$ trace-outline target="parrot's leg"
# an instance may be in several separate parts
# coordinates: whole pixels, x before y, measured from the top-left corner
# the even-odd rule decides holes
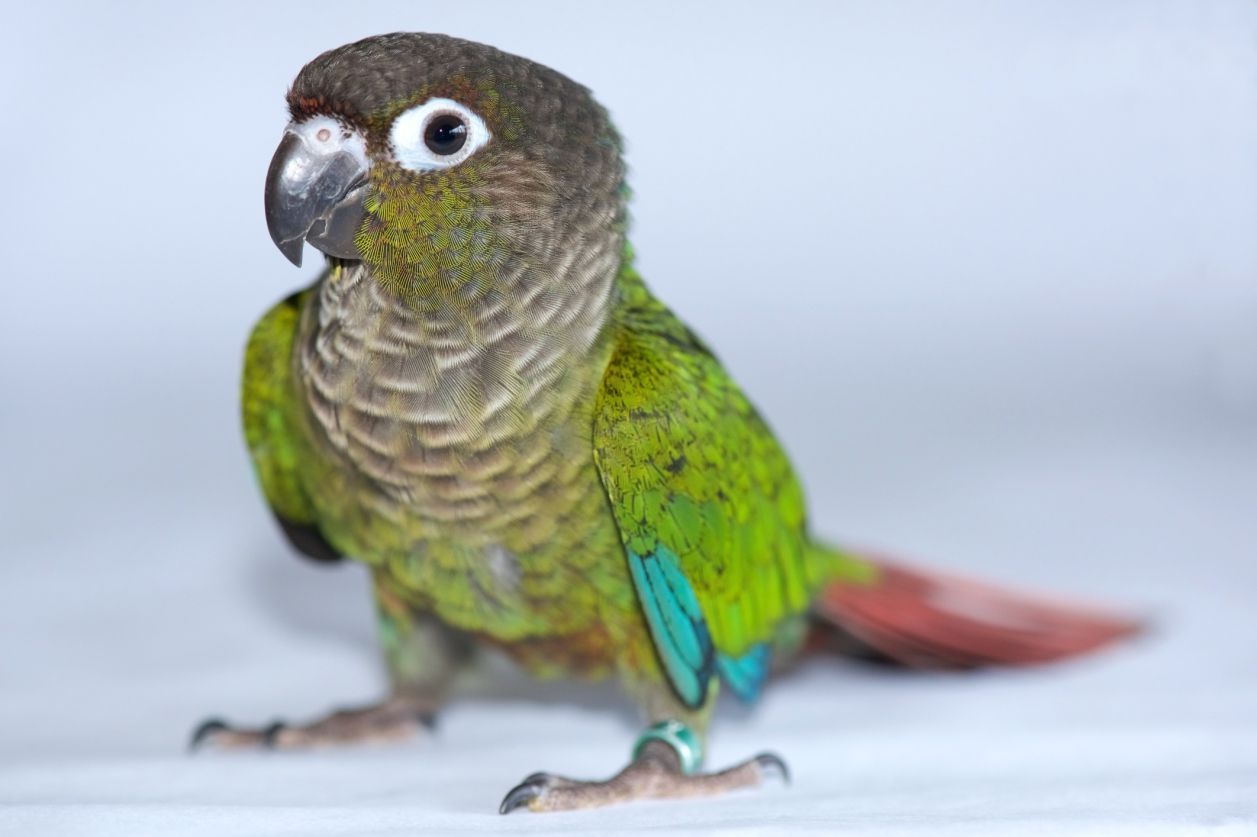
[[[733,790],[758,786],[774,775],[788,782],[789,776],[785,763],[775,754],[762,753],[732,767],[709,773],[697,772],[702,760],[703,736],[714,700],[714,694],[706,706],[695,713],[679,711],[673,719],[654,724],[639,737],[631,762],[616,775],[604,781],[580,781],[545,773],[535,773],[508,792],[499,809],[502,815],[523,807],[535,812],[587,809],[647,798],[680,798],[718,795]]]
[[[193,734],[191,745],[194,750],[205,744],[220,749],[248,749],[253,748],[286,749],[360,743],[383,743],[404,740],[413,736],[423,727],[431,725],[436,706],[425,700],[395,694],[378,703],[360,707],[337,710],[312,722],[301,724],[277,722],[265,727],[238,727],[215,718],[202,723]]]
[[[578,781],[546,773],[532,774],[507,794],[498,810],[504,814],[523,807],[536,812],[588,809],[646,798],[679,798],[716,795],[737,789],[758,786],[768,777],[777,776],[788,782],[788,771],[783,761],[772,753],[763,753],[734,766],[712,773],[687,772],[688,754],[662,738],[648,737],[661,730],[661,725],[655,725],[642,737],[632,761],[616,775],[604,781]]]
[[[405,740],[432,726],[437,711],[443,706],[453,674],[472,656],[469,640],[425,614],[416,613],[387,594],[377,582],[380,636],[391,679],[391,694],[376,704],[335,711],[315,721],[298,725],[279,722],[259,727],[236,727],[216,718],[203,722],[193,734],[191,746],[210,745],[217,748],[297,748],[362,743],[380,743]]]

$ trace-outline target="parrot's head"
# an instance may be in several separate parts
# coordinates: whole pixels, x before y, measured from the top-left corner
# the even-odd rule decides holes
[[[398,291],[415,295],[464,294],[504,278],[530,273],[557,276],[618,259],[623,244],[626,192],[618,137],[605,112],[584,87],[543,66],[484,45],[434,34],[398,33],[367,38],[323,53],[301,70],[288,93],[290,120],[267,175],[265,202],[267,222],[273,242],[289,260],[300,266],[304,241],[336,259],[365,262],[378,277]]]

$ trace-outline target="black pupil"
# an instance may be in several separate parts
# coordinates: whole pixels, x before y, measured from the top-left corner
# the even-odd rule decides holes
[[[425,142],[428,148],[433,152],[440,155],[448,155],[456,153],[465,143],[467,136],[467,128],[461,119],[456,116],[446,114],[435,117],[428,125],[425,131]]]

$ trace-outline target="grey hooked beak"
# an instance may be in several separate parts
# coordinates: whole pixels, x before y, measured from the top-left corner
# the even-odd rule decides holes
[[[328,255],[346,259],[361,259],[353,239],[365,216],[363,201],[366,192],[368,165],[361,136],[344,128],[330,118],[317,117],[302,123],[295,123],[289,126],[271,162],[266,181],[265,212],[270,237],[283,255],[297,267],[302,263],[303,242],[307,241]]]

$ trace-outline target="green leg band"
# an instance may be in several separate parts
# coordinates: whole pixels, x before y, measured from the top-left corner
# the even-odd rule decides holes
[[[635,761],[647,743],[653,740],[661,741],[671,746],[678,756],[682,773],[686,775],[691,775],[697,772],[701,766],[703,759],[702,746],[698,737],[687,725],[675,720],[669,720],[657,723],[646,729],[638,738],[633,748],[633,757]]]

